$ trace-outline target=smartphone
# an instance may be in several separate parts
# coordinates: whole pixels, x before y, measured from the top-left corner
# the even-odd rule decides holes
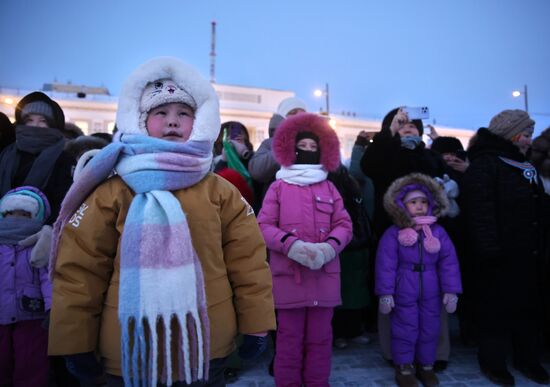
[[[420,120],[429,118],[429,108],[424,106],[425,107],[404,107],[404,109],[403,109],[408,115],[409,120],[420,119]]]

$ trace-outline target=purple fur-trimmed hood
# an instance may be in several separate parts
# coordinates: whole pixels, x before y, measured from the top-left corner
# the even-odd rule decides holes
[[[314,114],[306,113],[301,113],[285,119],[277,129],[273,138],[272,149],[274,156],[278,163],[287,168],[296,162],[296,154],[295,147],[297,133],[306,131],[313,133],[319,137],[320,162],[327,171],[333,171],[337,169],[340,164],[340,147],[338,138],[335,132],[330,126],[326,118]]]
[[[415,224],[405,207],[403,200],[406,195],[412,191],[419,190],[425,193],[428,199],[428,215],[437,217],[438,218],[444,216],[448,210],[449,206],[449,201],[443,188],[439,183],[429,176],[419,173],[413,173],[397,179],[390,185],[384,196],[384,208],[390,216],[395,224],[400,228],[412,227]]]

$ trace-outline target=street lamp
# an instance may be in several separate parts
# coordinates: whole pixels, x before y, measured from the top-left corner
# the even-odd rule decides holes
[[[512,96],[515,98],[519,97],[523,94],[524,98],[524,101],[525,111],[528,112],[528,95],[527,86],[525,83],[523,93],[520,91],[519,90],[515,90],[512,92]]]
[[[330,115],[329,104],[329,86],[327,82],[325,85],[325,90],[322,90],[318,89],[314,91],[314,96],[318,97],[325,96],[325,100],[326,108],[325,112],[328,117]]]

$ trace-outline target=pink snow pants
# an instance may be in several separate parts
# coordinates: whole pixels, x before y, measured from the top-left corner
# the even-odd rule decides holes
[[[328,387],[331,367],[332,341],[332,331],[331,322],[333,315],[333,307],[309,307],[294,309],[277,309],[278,326],[277,330],[276,351],[274,366],[275,383],[277,387],[299,387],[303,385],[307,387]]]

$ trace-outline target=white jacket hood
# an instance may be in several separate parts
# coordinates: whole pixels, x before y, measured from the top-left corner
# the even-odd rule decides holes
[[[172,79],[181,88],[191,95],[196,103],[195,119],[189,140],[214,142],[218,136],[221,124],[218,98],[214,89],[210,83],[192,67],[176,58],[170,57],[157,57],[146,62],[139,67],[131,74],[123,85],[119,100],[116,118],[117,129],[122,133],[149,135],[140,126],[140,102],[145,87],[152,82],[163,79]]]

